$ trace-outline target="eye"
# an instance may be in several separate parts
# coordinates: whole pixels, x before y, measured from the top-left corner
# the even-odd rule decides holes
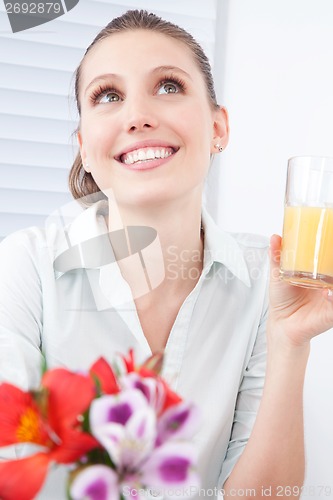
[[[160,94],[168,94],[177,93],[179,90],[176,84],[171,82],[166,82],[168,83],[164,83],[160,88],[157,93]]]
[[[90,99],[93,104],[97,104],[116,103],[121,101],[122,100],[117,90],[109,86],[103,86],[101,85],[91,93]]]
[[[177,79],[175,79],[171,78],[171,79],[164,80],[159,83],[157,93],[159,95],[174,94],[179,93],[184,91],[185,86],[182,82]]]
[[[109,92],[105,93],[98,98],[97,97],[96,102],[101,103],[118,102],[121,100],[119,95],[115,92]]]

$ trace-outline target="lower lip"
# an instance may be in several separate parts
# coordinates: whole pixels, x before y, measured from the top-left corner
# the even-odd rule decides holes
[[[176,153],[174,153],[169,156],[165,158],[162,158],[151,160],[139,162],[132,164],[121,163],[121,165],[125,167],[127,169],[133,171],[145,171],[154,169],[161,166],[165,164],[172,158],[173,158]]]

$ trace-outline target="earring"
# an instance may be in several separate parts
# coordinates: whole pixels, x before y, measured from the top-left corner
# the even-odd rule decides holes
[[[215,148],[218,149],[218,150],[220,154],[223,150],[223,147],[219,144],[215,144]]]

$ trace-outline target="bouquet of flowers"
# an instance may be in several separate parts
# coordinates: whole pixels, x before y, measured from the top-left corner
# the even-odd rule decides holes
[[[168,498],[179,498],[181,489],[194,493],[200,485],[196,471],[196,453],[191,440],[198,425],[198,413],[193,404],[184,401],[172,391],[159,374],[162,364],[162,355],[155,354],[140,366],[136,366],[132,351],[125,357],[121,357],[122,367],[115,370],[102,358],[95,362],[87,373],[76,373],[63,368],[45,370],[39,390],[25,392],[13,385],[6,383],[0,385],[0,447],[23,443],[38,445],[38,451],[28,457],[0,462],[0,499],[5,500],[32,500],[42,487],[51,464],[69,464],[68,485],[68,498],[75,500],[83,499],[100,500],[143,499],[147,490],[152,490]]]

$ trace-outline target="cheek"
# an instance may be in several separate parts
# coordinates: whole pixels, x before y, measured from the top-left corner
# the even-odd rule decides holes
[[[202,104],[194,105],[193,104],[177,116],[177,125],[182,132],[183,136],[187,138],[191,142],[195,142],[198,147],[205,147],[206,142],[209,148],[210,141],[213,135],[213,120],[210,112],[206,108],[202,108]]]
[[[88,116],[89,117],[84,116],[81,120],[81,127],[83,143],[87,152],[88,156],[99,156],[106,153],[110,148],[114,142],[115,138],[115,127],[100,117]]]

